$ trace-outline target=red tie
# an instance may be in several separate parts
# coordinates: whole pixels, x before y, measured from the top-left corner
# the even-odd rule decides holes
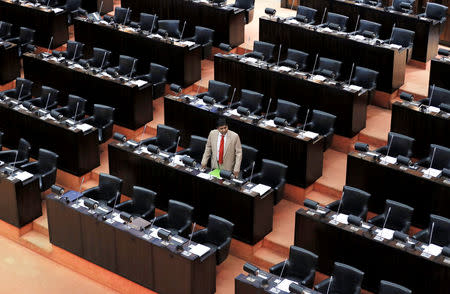
[[[224,137],[225,136],[221,135],[221,138],[219,150],[219,164],[222,164],[223,162],[224,145]]]

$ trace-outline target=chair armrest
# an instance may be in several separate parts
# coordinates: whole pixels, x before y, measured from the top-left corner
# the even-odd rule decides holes
[[[22,168],[22,170],[24,170],[33,174],[36,174],[37,172],[38,163],[36,160],[35,162],[31,162],[23,165]]]
[[[82,192],[82,196],[90,198],[92,198],[92,194],[96,193],[101,189],[97,186],[95,187],[93,187],[86,190]]]
[[[175,153],[177,155],[188,155],[191,150],[190,148],[185,148],[187,149],[184,149]]]
[[[428,106],[429,102],[429,98],[426,98],[419,100],[419,103],[423,104],[427,104]]]
[[[126,209],[126,208],[131,206],[133,202],[132,200],[128,200],[126,201],[125,201],[116,205],[115,208],[120,210],[121,209]]]
[[[269,272],[275,275],[279,276],[283,267],[285,263],[285,261],[283,261],[275,265],[270,268],[269,267]]]
[[[314,123],[312,122],[308,122],[307,124],[306,122],[305,129],[306,130],[311,131],[314,126]]]
[[[260,105],[252,112],[250,113],[254,115],[259,115],[262,111],[262,107]]]
[[[110,120],[107,124],[102,127],[103,131],[104,130],[108,128],[113,126],[113,120]]]
[[[425,229],[421,231],[414,235],[413,234],[413,238],[419,241],[423,242],[427,242],[427,240],[426,240],[429,234],[429,230],[427,229]]]
[[[185,40],[195,42],[195,36],[191,36],[193,37],[188,37],[183,40]]]
[[[309,274],[302,280],[304,281],[301,281],[301,284],[309,287],[313,284],[315,276],[315,269],[311,269]]]
[[[423,167],[429,167],[430,165],[430,159],[431,158],[427,157],[425,158],[424,158],[418,161],[416,164]]]
[[[326,289],[327,290],[330,280],[330,278],[328,278],[324,280],[318,284],[314,286],[314,290],[318,291],[322,293],[325,293]]]
[[[298,121],[298,119],[296,115],[295,117],[288,122],[290,126],[295,126],[295,125]]]
[[[207,229],[203,229],[198,231],[197,231],[193,233],[192,240],[193,241],[200,244],[205,243],[207,234]],[[189,236],[190,238],[190,235]]]
[[[6,41],[14,43],[16,43],[20,40],[19,37],[12,37],[14,38],[10,38],[6,40]]]
[[[108,15],[104,15],[103,20],[108,21],[106,22],[110,22],[113,21],[113,17],[112,17]]]
[[[157,137],[153,137],[145,139],[140,142],[141,145],[145,145],[152,144],[156,143],[157,139]]]
[[[231,238],[229,237],[228,237],[225,242],[218,246],[217,249],[216,256],[217,264],[219,264],[223,262],[226,258],[228,256],[231,242]]]
[[[248,181],[252,181],[256,180],[254,179],[259,180],[262,174],[263,173],[256,173],[255,175],[254,173],[252,177],[248,177],[248,178],[244,180]]]
[[[158,217],[157,216],[154,222],[154,225],[158,227],[166,227],[167,224],[168,214],[163,214],[165,215],[162,215]]]
[[[284,186],[286,182],[286,180],[284,179],[282,179],[279,184],[275,187],[273,188],[276,190],[280,192]]]
[[[264,55],[262,53],[258,52],[251,52],[247,53],[243,56],[248,57],[252,57],[257,59],[264,60]]]
[[[410,230],[411,221],[406,221],[404,228],[402,228],[402,232],[406,234],[408,234],[409,228]]]
[[[81,123],[92,124],[94,121],[94,117],[92,116],[85,118],[81,120]]]
[[[155,206],[153,205],[152,204],[151,208],[141,215],[141,217],[145,219],[149,219],[149,218],[153,217],[155,209]]]
[[[382,154],[385,155],[387,154],[387,152],[388,147],[387,146],[383,146],[379,148],[374,151],[380,153]]]
[[[178,235],[182,236],[186,236],[188,234],[186,234],[190,227],[191,227],[192,223],[191,221],[188,221],[186,224],[181,227],[178,231]]]
[[[139,28],[140,26],[141,25],[137,22],[131,21],[129,24],[129,26],[135,28]]]
[[[327,208],[331,210],[336,211],[338,207],[341,200],[337,200],[333,202],[328,204],[326,207]]]
[[[107,205],[111,207],[113,207],[115,203],[120,203],[121,194],[122,193],[118,192],[114,196],[107,200]]]
[[[419,17],[426,17],[426,13],[422,13],[420,14],[416,15]]]
[[[381,223],[382,223],[385,218],[384,212],[383,214],[378,215],[368,220],[368,223],[375,225],[379,227]]]
[[[42,174],[41,176],[44,177],[50,176],[52,174],[56,172],[56,167],[55,167],[50,170]]]
[[[328,138],[333,136],[334,134],[334,128],[330,128],[330,130],[323,136],[328,139]]]

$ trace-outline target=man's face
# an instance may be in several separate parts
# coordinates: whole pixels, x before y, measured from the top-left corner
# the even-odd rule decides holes
[[[228,130],[228,126],[226,125],[222,125],[224,126],[220,126],[219,125],[218,130],[223,136],[225,136]]]

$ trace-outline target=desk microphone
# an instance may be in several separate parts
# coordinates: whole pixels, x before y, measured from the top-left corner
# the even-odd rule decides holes
[[[15,158],[13,164],[11,175],[13,174],[15,170],[15,166],[17,161],[19,150],[17,150]]]
[[[51,45],[53,40],[53,36],[52,35],[50,41],[47,51],[47,53],[49,53]]]
[[[255,165],[255,161],[253,161],[252,166],[251,174],[250,176],[250,180],[249,180],[251,184],[251,182],[254,170]]]
[[[326,12],[327,12],[327,8],[325,7],[321,22],[321,24],[323,24]]]
[[[21,85],[17,99],[19,101],[20,101],[21,95],[23,89],[23,85],[25,84],[21,84]]]
[[[355,30],[354,30],[356,33],[358,26],[358,24],[360,19],[360,15],[358,13],[357,20],[355,26]]]
[[[135,63],[137,59],[135,58],[133,61],[132,67],[130,73],[129,79],[133,78],[132,77],[133,71],[134,71]]]
[[[267,120],[267,116],[269,112],[269,109],[271,104],[272,98],[270,98],[269,101],[266,113],[264,119]]]
[[[183,35],[184,33],[186,22],[185,20],[183,26],[183,27],[180,37],[179,42],[183,41],[182,40]]]
[[[391,33],[391,35],[389,40],[389,44],[391,44],[393,33],[394,29],[396,25],[395,23],[394,23]]]
[[[233,102],[236,90],[236,88],[234,88],[231,100],[229,106],[228,104],[228,109],[230,109]]]
[[[147,231],[146,235],[149,235],[151,232],[151,230],[156,219],[156,216],[155,216],[151,223],[151,224],[148,230]]]
[[[295,1],[295,0],[293,0],[291,6],[290,10],[291,9],[292,11]]]
[[[384,229],[386,224],[391,211],[392,206],[391,208],[390,206],[386,215],[382,229],[383,231]]]
[[[98,12],[99,14],[100,17],[101,15],[101,13],[103,5],[103,1],[101,1],[101,4]]]
[[[333,276],[330,277],[330,282],[328,286],[326,294],[329,294],[329,292],[331,285],[333,281]]]
[[[73,62],[76,56],[76,53],[78,48],[78,44],[77,42],[73,56],[72,60]]]
[[[287,260],[285,260],[283,265],[279,278],[281,283],[282,276],[287,262]]]
[[[106,57],[107,53],[105,50],[104,56],[102,60],[101,67],[100,65],[100,70],[102,70]]]
[[[48,95],[46,103],[44,110],[47,110],[48,104],[49,104],[50,96],[51,93],[48,93]]]
[[[190,245],[191,243],[191,239],[192,241],[194,231],[196,224],[194,221],[192,230],[191,234],[188,244],[188,249]]]
[[[74,122],[75,125],[76,122],[77,113],[79,105],[79,101],[78,101],[76,106],[76,110],[73,118]]]
[[[338,208],[337,213],[337,215],[339,215],[341,206],[345,195],[345,192],[343,192],[342,195]]]
[[[276,64],[278,68],[279,64],[280,56],[281,52],[282,44],[280,44],[278,55],[277,64]]]
[[[178,136],[177,142],[174,154],[175,156],[175,152],[176,153],[179,146],[179,142],[181,138],[181,136]]]
[[[435,86],[435,85],[434,83],[432,89],[431,94],[429,100],[428,106],[431,106],[431,102],[433,97]]]
[[[316,55],[314,64],[311,74],[314,74],[315,69],[317,62],[318,56],[318,52]]]
[[[434,228],[435,223],[433,221],[432,223],[431,230],[429,239],[428,246],[431,244],[433,234]]]
[[[130,8],[128,6],[127,10],[123,23],[124,26],[126,22],[126,20],[127,20]]]
[[[48,0],[46,6],[49,7],[51,7],[49,5],[50,1],[51,0]]]
[[[428,171],[429,171],[428,173],[429,175],[430,170],[432,167],[432,165],[434,160],[436,149],[436,147],[434,147],[432,158],[430,162],[430,165]]]
[[[150,33],[151,35],[153,32],[155,20],[157,16],[156,14],[155,14],[153,19]]]
[[[141,139],[139,145],[140,145],[143,139],[143,137],[145,133],[147,125],[146,123],[144,126],[144,127],[143,131],[141,135]]]
[[[305,128],[306,126],[309,113],[310,109],[308,107],[306,116],[305,121],[303,127],[303,132],[305,132]]]
[[[352,84],[351,83],[351,79],[353,74],[355,63],[352,63],[352,66],[350,76],[348,81],[348,85]]]
[[[114,202],[113,208],[111,213],[111,217],[110,215],[109,219],[113,218],[113,214],[114,214],[118,198],[120,198],[120,194],[118,197],[116,194],[116,198]]]
[[[390,156],[389,155],[390,149],[393,141],[395,137],[392,135],[390,137],[391,139],[389,143],[387,152],[386,157]]]
[[[81,182],[81,183],[79,187],[79,192],[81,195],[82,186],[84,182],[85,178],[84,175]]]

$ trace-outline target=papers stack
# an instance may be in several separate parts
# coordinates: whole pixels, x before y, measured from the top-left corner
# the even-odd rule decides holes
[[[394,44],[390,44],[389,47],[393,49],[397,49],[397,50],[402,48],[402,46],[400,45]]]
[[[285,292],[290,293],[289,286],[293,283],[297,284],[298,283],[288,279],[283,279],[276,287],[278,289]]]
[[[424,252],[429,254],[433,256],[437,256],[441,254],[442,250],[442,247],[439,246],[434,244],[429,244],[428,246],[424,246]]]
[[[147,81],[143,80],[131,80],[130,83],[135,85],[139,87],[140,87],[148,83]]]
[[[332,219],[333,218],[336,221],[340,223],[347,224],[348,224],[348,215],[340,213],[337,215],[333,215]]]
[[[393,239],[394,231],[395,230],[389,230],[391,229],[383,228],[385,229],[377,230],[377,235],[385,239],[391,240]]]
[[[428,106],[430,107],[427,107],[427,111],[430,112],[434,113],[438,113],[440,112],[440,108],[432,106]]]
[[[91,125],[84,123],[76,125],[76,128],[84,132],[85,132],[93,128]]]
[[[424,170],[423,169],[423,174],[428,176],[435,177],[439,177],[441,175],[442,171],[437,169],[429,168]]]
[[[327,79],[327,78],[321,75],[315,75],[311,78],[312,80],[323,81]]]
[[[304,136],[309,138],[314,139],[318,137],[319,135],[320,134],[316,133],[310,131],[306,131],[305,133],[304,131]]]
[[[275,122],[274,124],[274,120],[268,120],[264,121],[264,124],[267,126],[276,127]]]
[[[362,87],[355,85],[351,85],[350,84],[349,89],[356,91],[360,91],[362,88]]]
[[[253,192],[255,192],[262,196],[263,195],[268,191],[272,188],[271,187],[266,185],[260,184],[257,185],[250,190]]]
[[[395,157],[387,156],[385,156],[381,158],[381,161],[386,163],[395,164],[396,164],[397,160]]]
[[[21,172],[16,173],[15,178],[16,178],[23,182],[33,177],[33,174],[29,173],[25,171],[21,171]]]
[[[200,172],[197,176],[204,179],[208,180],[212,177],[210,175],[202,172],[201,174]]]
[[[201,257],[205,254],[210,251],[210,248],[201,244],[198,244],[194,245],[190,245],[189,248],[189,252],[198,256]]]

